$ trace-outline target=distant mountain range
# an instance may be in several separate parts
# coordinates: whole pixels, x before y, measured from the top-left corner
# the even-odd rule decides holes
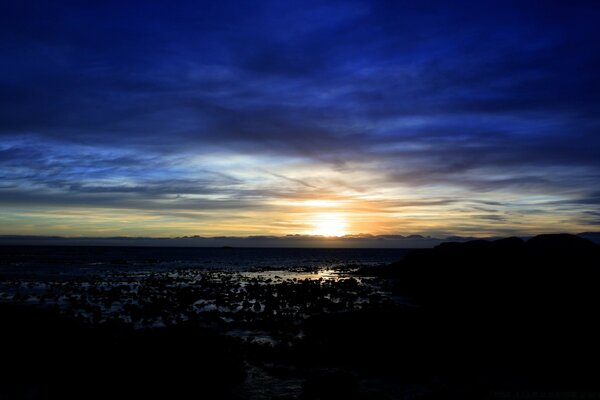
[[[226,236],[214,237],[188,236],[168,238],[132,237],[73,237],[22,235],[0,235],[0,245],[56,245],[97,246],[147,246],[188,247],[337,247],[344,248],[348,247],[367,248],[429,248],[444,242],[462,242],[483,238],[458,236],[451,236],[443,238],[419,235],[377,235],[359,234],[340,237],[327,237],[307,235],[267,236],[250,236],[246,237]],[[584,232],[576,235],[590,240],[596,243],[600,243],[600,232]],[[482,239],[497,239],[500,237],[486,237]],[[529,239],[524,235],[522,239]]]

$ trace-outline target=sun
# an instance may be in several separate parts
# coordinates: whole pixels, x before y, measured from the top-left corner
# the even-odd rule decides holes
[[[335,237],[343,236],[347,234],[347,224],[345,220],[342,215],[331,213],[318,214],[320,215],[315,216],[313,223],[314,229],[309,233],[313,235],[326,236],[337,236]]]

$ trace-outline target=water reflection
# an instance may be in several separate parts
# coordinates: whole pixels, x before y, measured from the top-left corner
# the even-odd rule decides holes
[[[124,325],[137,329],[190,323],[217,329],[223,333],[262,345],[273,345],[277,343],[290,343],[302,337],[301,322],[312,315],[323,313],[334,313],[382,306],[393,301],[380,288],[362,278],[352,276],[352,268],[326,268],[322,269],[298,267],[283,270],[265,268],[242,272],[222,270],[179,269],[164,271],[136,269],[111,271],[106,273],[74,277],[68,280],[8,279],[0,282],[0,301],[31,304],[48,308],[55,308],[86,323],[96,325]]]

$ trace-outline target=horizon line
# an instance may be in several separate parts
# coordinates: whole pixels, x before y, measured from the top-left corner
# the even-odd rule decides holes
[[[413,249],[418,248],[430,248],[445,242],[464,242],[474,240],[495,240],[508,237],[518,237],[522,239],[529,239],[537,234],[494,236],[454,236],[438,237],[413,234],[415,235],[372,235],[366,234],[358,235],[330,236],[291,234],[283,236],[256,235],[250,236],[222,236],[206,237],[197,235],[176,237],[159,237],[107,236],[103,237],[85,236],[33,235],[0,235],[0,245],[33,245],[97,246],[170,247],[209,247],[216,248],[220,247],[251,248],[370,248],[374,249],[397,248]],[[572,235],[583,237],[596,243],[600,243],[600,232],[581,232]],[[555,234],[566,232],[555,232]]]

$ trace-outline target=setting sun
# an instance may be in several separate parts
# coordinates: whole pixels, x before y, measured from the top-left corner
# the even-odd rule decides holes
[[[342,215],[336,214],[320,214],[315,217],[313,224],[314,228],[309,234],[324,236],[343,236],[347,234],[347,224],[345,220]]]

